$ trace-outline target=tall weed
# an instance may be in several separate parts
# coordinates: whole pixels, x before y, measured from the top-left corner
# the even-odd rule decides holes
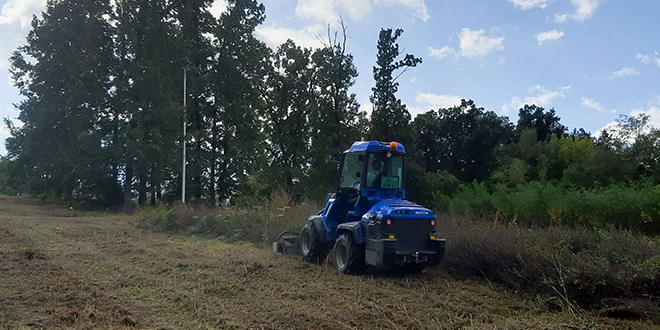
[[[571,228],[562,226],[549,227],[541,230],[532,228],[507,226],[468,218],[446,216],[439,218],[438,232],[448,239],[448,248],[443,264],[446,270],[460,277],[481,277],[521,291],[542,294],[551,298],[548,303],[570,311],[577,305],[598,309],[604,309],[627,305],[629,301],[642,299],[645,303],[637,305],[640,310],[632,311],[640,316],[650,313],[660,317],[660,307],[654,297],[660,296],[660,241],[646,236],[634,235],[627,231],[608,229]]]
[[[200,208],[180,204],[176,204],[169,208],[158,208],[145,211],[139,216],[139,226],[168,231],[177,231],[182,233],[217,237],[222,236],[234,240],[246,241],[256,243],[268,243],[276,240],[277,236],[284,231],[291,231],[298,232],[309,216],[317,213],[321,207],[315,203],[306,202],[297,204],[292,203],[290,196],[283,191],[277,191],[271,195],[269,199],[259,206],[229,207],[216,209]]]

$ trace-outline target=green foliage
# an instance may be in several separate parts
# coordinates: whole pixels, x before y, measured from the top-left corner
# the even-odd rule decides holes
[[[616,185],[603,188],[583,189],[570,189],[546,182],[533,182],[517,185],[514,189],[503,185],[497,185],[490,189],[483,183],[474,182],[468,185],[463,185],[458,192],[449,198],[439,195],[436,204],[445,205],[441,208],[455,214],[485,217],[501,223],[539,227],[547,227],[551,225],[630,229],[639,232],[660,232],[660,186],[641,184],[632,186]]]
[[[461,185],[458,192],[453,196],[449,205],[449,209],[450,213],[462,215],[473,215],[482,217],[493,213],[492,197],[487,188],[485,183],[474,181],[468,184]]]
[[[555,109],[550,109],[547,113],[543,107],[538,107],[535,105],[524,105],[524,107],[519,110],[519,118],[516,129],[519,133],[526,129],[535,129],[536,131],[538,140],[545,141],[549,139],[553,136],[557,137],[561,137],[566,133],[567,129],[565,126],[560,123],[560,118],[556,114]]]
[[[138,228],[146,228],[157,229],[165,231],[171,231],[180,230],[180,227],[172,213],[171,209],[163,207],[156,208],[144,211],[139,215]]]
[[[514,135],[513,126],[507,118],[499,116],[493,112],[476,106],[472,100],[462,100],[460,105],[450,108],[427,112],[416,117],[412,124],[416,133],[415,144],[421,154],[427,171],[433,172],[446,170],[463,181],[482,180],[486,179],[497,165],[496,150],[500,146],[512,142]]]
[[[334,33],[328,27],[328,36],[320,49],[302,48],[290,40],[271,51],[254,33],[266,17],[265,7],[255,0],[230,0],[219,19],[210,14],[211,0],[172,1],[168,0],[66,0],[49,2],[44,15],[34,18],[26,43],[15,51],[10,58],[12,79],[25,99],[17,106],[21,125],[4,120],[11,135],[6,142],[8,155],[0,160],[0,193],[41,195],[49,199],[106,208],[144,206],[149,196],[152,203],[178,201],[182,187],[182,145],[185,138],[187,149],[186,196],[197,205],[214,206],[230,196],[247,219],[273,218],[272,209],[262,214],[246,207],[261,206],[273,192],[283,188],[296,204],[309,199],[320,200],[336,187],[337,175],[335,159],[353,142],[365,138],[403,142],[409,154],[405,176],[408,198],[446,212],[492,218],[510,225],[614,227],[653,232],[660,232],[660,160],[660,130],[650,127],[648,115],[621,116],[613,129],[604,130],[598,138],[579,128],[568,134],[554,110],[526,104],[520,111],[516,127],[507,119],[464,99],[459,106],[427,112],[412,120],[405,105],[396,96],[399,85],[397,78],[423,60],[403,52],[398,43],[402,29],[380,29],[371,101],[374,108],[370,118],[360,111],[356,96],[349,91],[359,73],[348,50],[345,25]],[[181,231],[200,219],[180,223],[182,216],[160,210],[145,222],[152,226]],[[186,108],[181,108],[184,69],[187,77]],[[208,218],[210,223],[226,226],[227,221]],[[181,135],[185,119],[187,135]]]
[[[411,116],[406,107],[395,95],[398,90],[399,83],[395,80],[410,67],[415,67],[422,62],[422,58],[417,58],[410,54],[406,54],[403,59],[396,61],[403,53],[399,48],[397,40],[403,33],[403,29],[381,29],[377,46],[377,62],[373,69],[373,74],[376,84],[372,89],[373,93],[370,99],[374,109],[372,113],[369,134],[370,139],[384,141],[399,141],[410,146],[412,139],[409,128]],[[394,71],[403,69],[397,76],[393,77]]]

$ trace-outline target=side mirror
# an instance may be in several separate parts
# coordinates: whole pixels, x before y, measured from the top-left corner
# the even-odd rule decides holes
[[[339,160],[337,160],[338,157],[334,155],[328,155],[324,158],[326,164],[333,163],[339,165]]]

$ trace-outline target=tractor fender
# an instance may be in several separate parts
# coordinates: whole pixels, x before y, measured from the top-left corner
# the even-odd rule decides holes
[[[318,215],[314,216],[310,216],[308,219],[313,225],[318,235],[321,240],[321,242],[325,243],[328,241],[327,238],[326,226],[325,225],[322,216]]]
[[[345,232],[350,232],[352,235],[355,242],[355,243],[359,244],[363,244],[364,242],[364,238],[362,233],[362,229],[358,220],[355,222],[343,223],[339,225],[338,226],[337,230],[337,234],[340,235]]]

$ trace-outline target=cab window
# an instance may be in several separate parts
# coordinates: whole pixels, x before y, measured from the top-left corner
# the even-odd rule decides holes
[[[359,154],[345,154],[344,161],[341,173],[340,182],[340,188],[353,188],[358,189],[359,187],[362,175],[361,173],[363,164],[363,156]]]
[[[380,153],[370,153],[368,159],[367,173],[366,180],[366,186],[369,188],[396,189],[401,189],[403,186],[403,155],[392,155],[388,158],[386,154]]]

